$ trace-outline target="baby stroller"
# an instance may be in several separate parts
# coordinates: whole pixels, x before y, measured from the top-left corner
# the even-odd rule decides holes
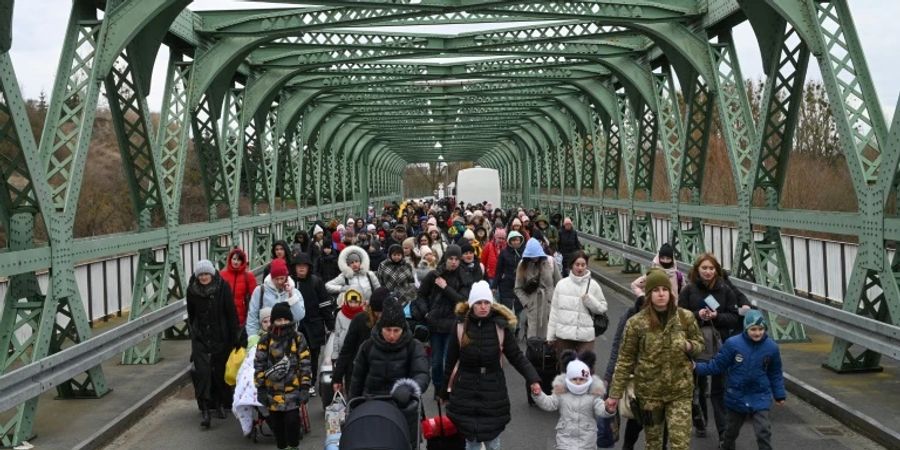
[[[344,450],[384,450],[419,449],[420,442],[419,424],[421,420],[420,409],[420,398],[411,399],[404,411],[415,411],[415,424],[411,423],[392,396],[356,397],[348,403],[349,412],[342,429],[339,449]],[[410,435],[415,432],[415,436]]]

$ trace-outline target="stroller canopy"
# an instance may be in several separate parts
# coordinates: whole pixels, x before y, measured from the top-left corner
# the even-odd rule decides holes
[[[340,450],[391,450],[406,449],[410,447],[409,427],[405,415],[390,401],[367,401],[350,411],[342,429],[340,444]]]

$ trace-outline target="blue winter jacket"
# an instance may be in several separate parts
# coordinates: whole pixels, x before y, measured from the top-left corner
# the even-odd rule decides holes
[[[725,407],[736,412],[749,413],[770,409],[773,398],[777,400],[786,399],[780,354],[777,344],[766,334],[760,342],[755,342],[745,333],[728,338],[713,360],[697,364],[696,373],[701,376],[727,373],[727,383],[725,395]]]

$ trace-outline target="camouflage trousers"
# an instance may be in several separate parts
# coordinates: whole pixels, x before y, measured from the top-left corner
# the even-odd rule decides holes
[[[646,444],[646,450],[662,450],[664,429],[668,426],[668,442],[670,450],[689,450],[691,441],[692,417],[691,411],[693,399],[689,396],[666,402],[656,401],[650,401],[642,402],[642,408],[648,410],[657,410],[662,409],[664,413],[664,419],[653,425],[644,425]]]

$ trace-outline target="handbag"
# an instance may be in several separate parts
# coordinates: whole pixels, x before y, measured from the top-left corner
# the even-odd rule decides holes
[[[635,380],[632,375],[627,383],[622,397],[618,403],[618,411],[620,416],[629,419],[639,420],[640,414],[635,414],[641,409],[635,393]]]
[[[426,440],[427,450],[463,450],[466,444],[464,436],[457,430],[451,420],[443,414],[440,400],[438,403],[438,417],[422,419],[421,426],[423,436]],[[423,417],[424,415],[424,406],[420,404]]]
[[[593,321],[593,325],[595,337],[598,337],[604,333],[608,329],[609,323],[609,319],[606,313],[602,313],[598,314],[593,314],[592,317]],[[592,279],[591,281],[589,278],[587,285],[584,295],[586,296],[588,294]]]
[[[242,347],[233,350],[230,354],[225,366],[224,380],[227,385],[232,386],[236,386],[237,375],[241,365],[246,357],[246,350]]]
[[[701,333],[704,339],[704,346],[703,351],[695,358],[699,360],[712,360],[718,353],[722,343],[721,335],[717,329],[711,324],[708,326],[700,326]]]

